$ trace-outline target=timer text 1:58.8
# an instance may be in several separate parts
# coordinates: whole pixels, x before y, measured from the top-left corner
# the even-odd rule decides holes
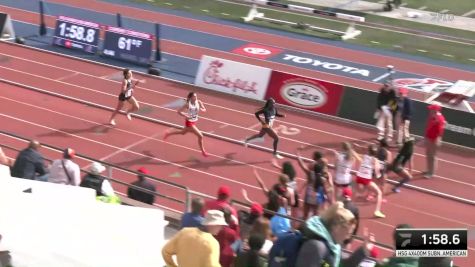
[[[84,41],[90,43],[94,42],[95,29],[87,29],[86,36],[84,36],[85,34],[86,29],[83,27],[75,25],[71,25],[70,27],[66,27],[67,23],[62,23],[59,25],[60,29],[60,35],[63,36],[67,36],[67,37],[81,41]],[[70,32],[68,33],[70,34],[66,35],[66,31]]]

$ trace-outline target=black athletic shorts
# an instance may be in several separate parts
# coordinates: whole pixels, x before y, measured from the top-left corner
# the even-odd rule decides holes
[[[127,97],[125,95],[125,93],[121,93],[118,98],[120,102],[121,101],[125,101],[128,100],[133,96]]]

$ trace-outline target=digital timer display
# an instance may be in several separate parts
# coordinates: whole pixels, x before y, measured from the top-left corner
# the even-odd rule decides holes
[[[152,51],[153,35],[148,34],[116,27],[108,26],[106,29],[104,42],[103,55],[140,64],[149,64],[152,57]]]
[[[91,53],[95,53],[98,49],[98,45],[100,30],[100,25],[96,23],[81,20],[63,16],[59,16],[56,21],[56,26],[53,40],[53,44],[69,48],[82,50]]]
[[[467,229],[396,229],[396,250],[428,250],[441,251],[445,250],[456,251],[467,251]]]

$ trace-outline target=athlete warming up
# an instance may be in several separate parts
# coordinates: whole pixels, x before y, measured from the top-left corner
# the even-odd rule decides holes
[[[123,79],[121,88],[121,92],[118,97],[118,103],[116,108],[112,114],[109,123],[114,126],[116,125],[115,119],[114,119],[117,114],[123,107],[126,101],[132,106],[127,110],[126,115],[129,120],[133,119],[132,118],[130,113],[138,111],[139,107],[139,103],[133,95],[134,88],[138,83],[143,81],[137,79],[133,85],[132,72],[128,69],[123,69],[123,75],[124,79]]]
[[[198,100],[196,93],[190,92],[187,97],[186,102],[178,111],[181,116],[185,117],[185,126],[182,130],[178,130],[169,132],[166,132],[163,139],[166,140],[169,136],[173,135],[177,135],[179,134],[183,135],[189,132],[194,133],[198,138],[198,142],[203,155],[203,156],[207,157],[208,155],[205,150],[203,144],[203,135],[199,129],[197,128],[196,124],[198,120],[198,115],[199,111],[204,111],[205,113],[206,109],[202,101]]]
[[[280,159],[284,158],[277,152],[278,141],[279,143],[279,138],[277,134],[273,129],[273,123],[276,117],[285,117],[285,115],[278,113],[275,107],[275,101],[273,98],[269,98],[266,102],[265,106],[256,112],[255,115],[262,125],[262,127],[259,133],[253,136],[249,137],[244,141],[244,145],[247,146],[247,144],[250,140],[263,137],[267,133],[273,140],[273,153],[276,158]],[[263,121],[260,115],[262,114],[265,116]]]

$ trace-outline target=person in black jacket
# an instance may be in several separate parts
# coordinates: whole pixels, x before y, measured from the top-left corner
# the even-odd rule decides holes
[[[94,189],[97,197],[115,197],[115,193],[110,182],[101,174],[107,169],[103,165],[97,162],[93,162],[90,167],[87,175],[85,175],[82,181],[79,186]]]
[[[42,155],[37,151],[41,146],[39,142],[35,140],[32,140],[27,148],[21,151],[17,157],[13,166],[11,173],[12,177],[23,178],[33,180],[47,181],[48,176],[47,174],[47,170],[44,164],[44,160]]]
[[[411,116],[412,118],[412,105],[411,101],[408,96],[408,89],[404,88],[400,88],[399,91],[400,96],[398,100],[398,103],[396,119],[397,134],[397,138],[396,142],[398,146],[402,145],[406,140],[410,138],[410,131],[409,131]]]
[[[385,83],[381,89],[378,95],[377,100],[377,109],[376,114],[377,122],[376,126],[378,129],[378,140],[386,139],[386,141],[391,142],[393,135],[393,113],[397,108],[397,99],[395,91],[391,84]]]
[[[273,127],[273,123],[276,117],[285,117],[285,115],[279,113],[275,107],[275,101],[273,98],[269,98],[266,102],[265,106],[257,111],[255,114],[256,117],[262,125],[262,127],[259,133],[253,136],[249,137],[244,141],[244,145],[247,146],[247,144],[250,140],[263,137],[266,133],[274,140],[273,145],[273,153],[276,158],[280,159],[284,158],[277,153],[277,149],[279,138],[277,134],[272,127]],[[260,116],[262,113],[264,116],[264,121]]]
[[[127,194],[129,198],[145,203],[152,205],[154,205],[153,204],[155,200],[155,195],[149,192],[142,191],[138,189],[133,187],[129,187],[128,189],[128,193]],[[144,175],[148,174],[148,170],[143,167],[142,167],[138,169],[138,171],[142,175],[138,175],[138,180],[132,183],[132,185],[140,188],[154,192],[156,192],[156,189],[154,185],[147,181]]]

